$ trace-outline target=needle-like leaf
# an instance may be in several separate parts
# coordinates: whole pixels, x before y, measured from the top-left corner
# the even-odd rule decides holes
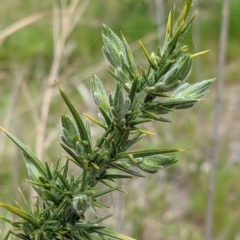
[[[0,203],[0,206],[8,210],[21,218],[22,218],[34,225],[36,227],[38,227],[38,223],[36,219],[30,214],[29,213],[18,208],[14,207],[13,206],[2,203]]]
[[[58,85],[59,91],[62,97],[67,105],[69,109],[72,114],[78,128],[81,138],[85,141],[89,143],[90,143],[90,139],[88,137],[87,131],[84,125],[82,120],[78,114],[76,110],[66,95],[61,89]],[[90,145],[90,144],[86,145],[85,144],[85,148],[88,153],[91,153],[92,151]]]

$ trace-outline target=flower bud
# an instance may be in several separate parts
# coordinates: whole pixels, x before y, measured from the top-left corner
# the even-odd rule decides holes
[[[87,195],[83,194],[81,194],[79,195],[74,197],[72,201],[72,205],[75,210],[80,214],[84,214],[84,213],[86,210],[91,204],[91,202]]]

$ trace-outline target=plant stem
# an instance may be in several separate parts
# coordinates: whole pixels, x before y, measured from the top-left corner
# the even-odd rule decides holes
[[[215,188],[216,186],[216,175],[218,159],[219,141],[219,130],[221,115],[221,110],[222,106],[221,102],[223,93],[223,86],[225,67],[225,55],[227,43],[228,18],[229,0],[224,0],[222,7],[222,18],[220,38],[219,52],[218,73],[217,89],[215,102],[215,106],[213,124],[212,141],[211,145],[210,158],[210,173],[208,186],[207,203],[206,213],[205,240],[212,240],[213,213],[214,209]]]

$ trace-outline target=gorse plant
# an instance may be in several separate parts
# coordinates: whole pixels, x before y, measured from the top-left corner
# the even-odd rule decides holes
[[[111,183],[118,179],[144,176],[137,169],[150,173],[154,173],[163,168],[173,165],[177,161],[176,157],[166,154],[181,151],[181,149],[171,148],[161,148],[142,150],[128,150],[143,137],[151,133],[139,127],[140,124],[153,121],[170,122],[167,118],[161,117],[177,109],[185,109],[193,106],[208,93],[207,89],[214,80],[205,80],[191,85],[186,81],[191,71],[193,58],[205,52],[190,55],[187,46],[182,46],[181,42],[190,26],[196,14],[191,15],[192,0],[186,0],[183,5],[178,15],[175,11],[175,7],[169,14],[164,44],[154,53],[149,54],[142,43],[140,44],[149,65],[146,69],[138,68],[130,49],[124,37],[120,38],[108,27],[104,24],[102,29],[103,47],[103,53],[112,66],[110,73],[116,81],[114,90],[107,94],[99,78],[94,74],[91,81],[91,91],[93,99],[99,111],[97,120],[85,113],[85,117],[102,128],[105,132],[97,140],[95,145],[92,141],[88,123],[85,124],[64,92],[59,87],[59,91],[74,119],[62,114],[61,121],[62,128],[61,139],[61,145],[68,155],[63,167],[57,158],[52,166],[47,163],[43,163],[19,140],[2,128],[8,137],[20,147],[23,153],[29,178],[28,182],[32,185],[37,194],[32,208],[20,190],[24,205],[15,207],[2,203],[0,205],[20,217],[20,220],[14,221],[1,217],[12,225],[3,240],[7,240],[11,234],[20,239],[28,240],[71,239],[77,240],[84,239],[92,240],[103,239],[114,239],[127,240],[134,239],[112,231],[101,225],[102,221],[112,215],[91,219],[85,219],[86,211],[90,208],[106,208],[103,204],[98,201],[99,197],[116,190],[121,191],[120,187],[114,187]],[[80,170],[78,177],[68,174],[69,161],[73,162]],[[104,190],[100,190],[98,183],[105,184]]]

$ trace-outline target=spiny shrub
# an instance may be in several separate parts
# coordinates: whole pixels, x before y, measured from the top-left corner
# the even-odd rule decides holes
[[[168,18],[164,43],[156,52],[149,53],[140,41],[140,44],[148,63],[146,69],[138,67],[127,42],[124,37],[120,38],[108,27],[104,24],[102,29],[103,49],[103,54],[112,66],[109,70],[116,83],[113,91],[108,93],[104,90],[101,80],[94,74],[91,81],[91,91],[93,99],[98,109],[98,119],[85,113],[85,117],[103,129],[104,133],[93,144],[88,122],[85,124],[75,108],[63,90],[59,88],[59,92],[71,113],[72,117],[61,115],[61,146],[66,151],[67,155],[64,165],[60,164],[57,158],[52,166],[39,160],[34,153],[15,137],[2,128],[8,137],[22,150],[30,182],[37,195],[32,208],[20,190],[24,205],[15,207],[0,202],[0,206],[19,216],[19,220],[15,221],[1,217],[12,225],[4,238],[6,240],[11,234],[22,240],[47,240],[51,239],[60,240],[66,239],[77,240],[87,239],[92,240],[111,240],[115,239],[126,240],[134,239],[111,230],[102,225],[103,221],[111,215],[90,219],[85,219],[86,211],[91,208],[95,210],[106,207],[97,199],[101,196],[122,188],[111,185],[115,180],[120,179],[143,176],[141,172],[154,173],[177,162],[176,157],[168,154],[183,150],[174,148],[158,148],[143,150],[128,150],[142,138],[151,133],[139,127],[142,123],[151,122],[170,122],[165,116],[177,109],[185,109],[193,106],[208,93],[208,87],[213,83],[214,79],[206,80],[193,84],[186,83],[192,68],[193,58],[204,53],[190,54],[187,46],[181,43],[196,14],[191,15],[192,0],[186,0],[178,14],[174,7]],[[69,161],[73,162],[80,171],[77,177],[68,173]],[[99,183],[105,185],[104,191],[99,189]]]

